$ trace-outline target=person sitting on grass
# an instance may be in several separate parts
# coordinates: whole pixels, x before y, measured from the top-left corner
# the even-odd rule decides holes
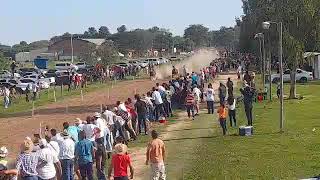
[[[226,135],[227,129],[226,121],[227,115],[227,111],[224,103],[221,103],[219,109],[218,107],[218,111],[216,112],[218,112],[220,125],[223,131],[223,135]]]

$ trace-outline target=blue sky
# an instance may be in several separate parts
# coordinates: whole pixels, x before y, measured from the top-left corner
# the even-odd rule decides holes
[[[5,44],[12,45],[23,40],[30,42],[43,39],[48,39],[55,35],[63,34],[64,32],[77,33],[82,33],[89,27],[93,26],[98,29],[101,25],[106,25],[113,33],[120,25],[125,24],[128,29],[143,28],[148,28],[154,26],[162,27],[168,29],[176,35],[182,35],[185,28],[191,24],[202,24],[212,29],[219,29],[220,26],[233,26],[235,23],[235,17],[242,15],[241,0],[1,0],[0,15],[1,18],[0,43]]]

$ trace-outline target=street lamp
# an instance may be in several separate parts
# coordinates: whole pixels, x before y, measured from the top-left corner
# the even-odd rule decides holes
[[[283,81],[283,45],[282,47],[283,41],[283,26],[282,22],[278,22],[266,21],[268,22],[263,22],[262,25],[263,29],[269,30],[268,29],[270,28],[271,24],[276,24],[277,26],[278,31],[279,35],[279,49],[278,51],[279,61],[280,81],[280,131],[283,132],[284,120],[284,95],[283,88],[284,90]]]
[[[262,78],[263,84],[263,88],[265,88],[265,52],[264,43],[265,45],[264,34],[262,33],[258,33],[255,35],[255,39],[259,39],[260,47],[260,52],[261,68]]]

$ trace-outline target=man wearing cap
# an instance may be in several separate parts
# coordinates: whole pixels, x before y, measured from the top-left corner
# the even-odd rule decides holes
[[[74,158],[75,146],[75,142],[71,139],[69,134],[67,130],[64,130],[62,134],[63,139],[60,143],[60,149],[59,158],[61,163],[62,171],[62,179],[65,180],[73,180],[73,176]]]
[[[41,180],[52,180],[56,178],[54,177],[58,177],[59,180],[62,174],[61,167],[61,166],[58,158],[59,157],[52,153],[52,150],[48,148],[48,144],[46,140],[45,139],[41,139],[39,144],[41,149],[36,152],[39,154],[39,160],[37,168],[38,175],[38,179]]]

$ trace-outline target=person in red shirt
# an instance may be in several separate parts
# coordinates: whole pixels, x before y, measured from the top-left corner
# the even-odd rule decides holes
[[[185,100],[185,103],[187,111],[188,117],[190,118],[192,114],[192,118],[194,121],[195,115],[194,109],[195,105],[195,98],[191,90],[189,88],[187,96]]]
[[[130,169],[130,179],[133,179],[134,174],[134,170],[132,165],[131,162],[130,156],[127,154],[126,155],[127,150],[127,146],[124,144],[118,144],[113,148],[115,149],[115,153],[112,157],[111,164],[108,170],[108,179],[112,178],[111,177],[112,169],[114,172],[114,180],[128,180],[128,174],[127,170],[129,166]]]

